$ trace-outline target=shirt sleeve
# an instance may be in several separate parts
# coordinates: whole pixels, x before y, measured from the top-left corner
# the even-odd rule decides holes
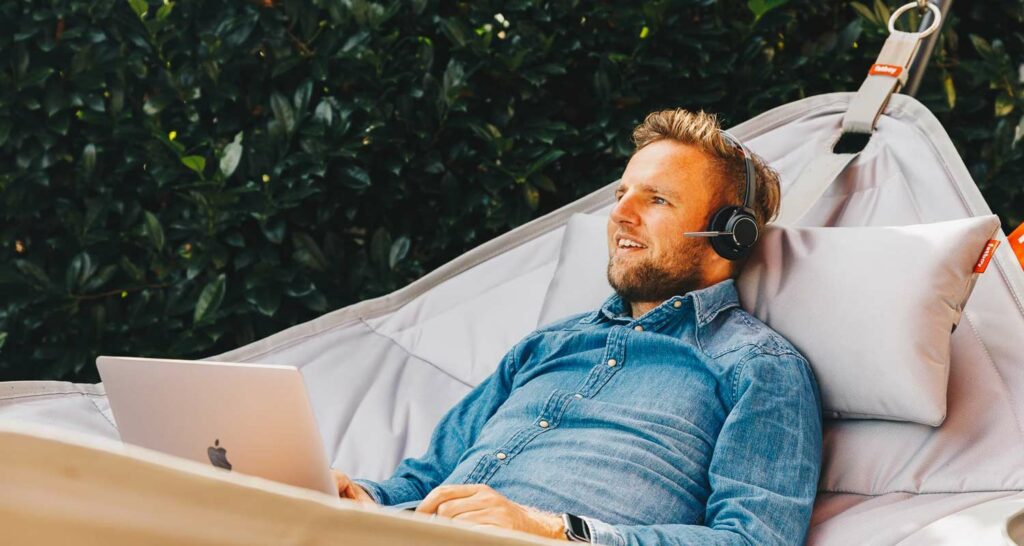
[[[640,545],[781,545],[802,544],[806,537],[819,478],[822,443],[820,397],[812,371],[803,356],[789,353],[781,355],[755,353],[742,360],[734,373],[732,393],[733,406],[719,434],[708,471],[711,490],[706,507],[704,525],[668,524],[641,526],[612,525],[598,520],[586,518],[591,527],[593,543],[613,546]]]
[[[434,431],[425,454],[417,458],[406,458],[399,465],[391,477],[382,482],[360,479],[352,480],[364,488],[377,503],[383,505],[395,505],[422,499],[450,475],[462,455],[475,441],[482,428],[509,396],[514,375],[518,367],[517,349],[522,346],[522,342],[507,353],[493,373],[473,389],[443,416]]]

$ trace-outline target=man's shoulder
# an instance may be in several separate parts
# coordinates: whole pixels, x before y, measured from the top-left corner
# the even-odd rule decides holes
[[[814,372],[809,362],[789,340],[766,324],[737,306],[722,313],[713,321],[705,326],[701,339],[702,349],[710,356],[713,352],[718,365],[727,370],[731,378],[731,399],[735,402],[740,385],[770,384],[773,395],[794,402],[813,399],[820,407],[820,396]]]
[[[702,351],[710,358],[723,358],[727,356],[740,360],[756,355],[781,357],[790,355],[805,360],[802,354],[781,334],[737,305],[721,312],[711,321],[699,328],[697,337]]]

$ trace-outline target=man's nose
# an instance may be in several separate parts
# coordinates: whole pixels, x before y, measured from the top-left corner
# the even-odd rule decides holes
[[[626,193],[619,199],[613,208],[610,215],[611,220],[616,223],[629,223],[634,224],[638,223],[638,218],[635,200],[634,196]]]

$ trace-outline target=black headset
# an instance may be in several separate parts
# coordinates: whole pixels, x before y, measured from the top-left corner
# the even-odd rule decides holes
[[[685,232],[684,235],[692,237],[711,237],[711,245],[717,254],[728,260],[737,260],[746,257],[759,238],[759,231],[751,205],[756,197],[755,190],[756,174],[751,154],[740,141],[724,130],[719,130],[722,136],[742,152],[745,165],[746,178],[744,199],[742,206],[729,206],[721,208],[713,215],[708,231],[696,232]]]

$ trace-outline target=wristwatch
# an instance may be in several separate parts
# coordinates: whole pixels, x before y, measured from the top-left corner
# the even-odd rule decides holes
[[[589,524],[583,519],[575,515],[567,513],[563,513],[562,517],[565,529],[565,535],[569,542],[577,542],[592,543],[592,539]]]

